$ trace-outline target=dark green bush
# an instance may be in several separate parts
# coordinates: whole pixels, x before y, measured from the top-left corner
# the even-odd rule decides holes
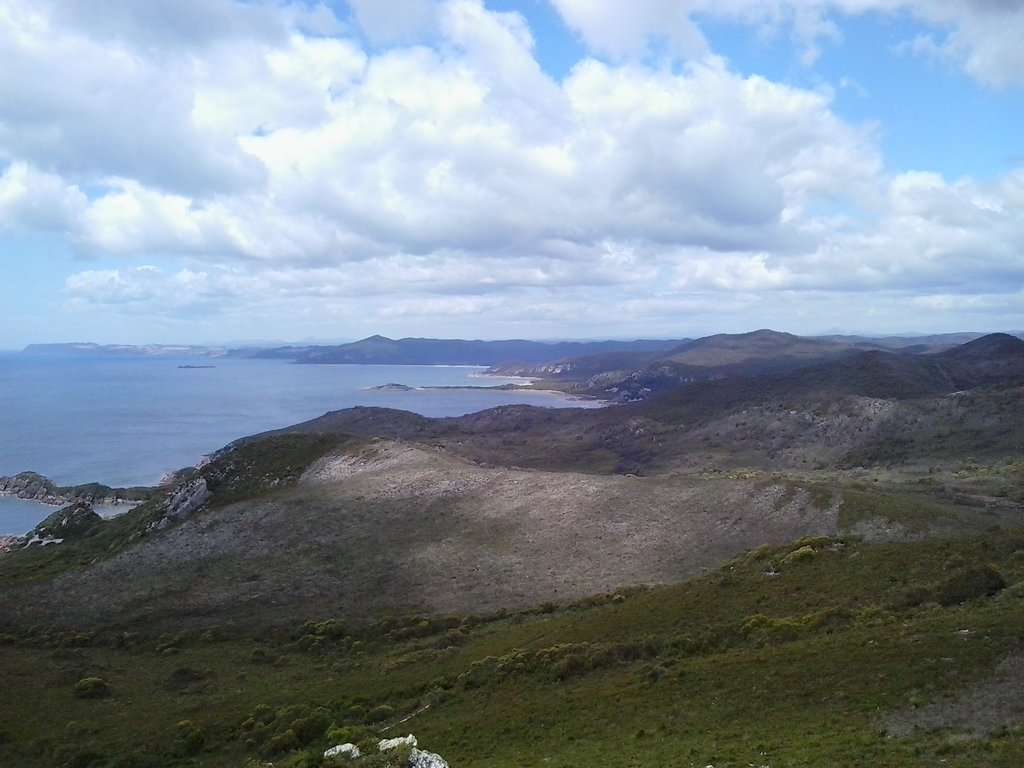
[[[266,755],[271,756],[285,752],[295,750],[301,746],[298,738],[294,731],[289,729],[272,737],[266,741],[263,750]]]
[[[936,585],[934,592],[934,600],[941,605],[949,606],[988,596],[994,595],[1006,587],[1006,583],[996,566],[991,564],[980,566],[970,566],[957,571]]]
[[[271,664],[275,662],[278,657],[266,648],[262,647],[255,647],[249,654],[248,660],[254,664]]]
[[[217,674],[211,670],[198,670],[188,667],[181,667],[174,670],[169,677],[165,687],[170,691],[181,694],[202,692],[210,686],[210,682]]]
[[[329,713],[326,709],[318,708],[310,714],[292,721],[290,728],[295,734],[300,744],[305,745],[322,737],[331,724],[331,718]]]

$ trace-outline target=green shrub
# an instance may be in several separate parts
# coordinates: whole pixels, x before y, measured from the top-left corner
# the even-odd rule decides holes
[[[169,677],[166,686],[168,690],[180,694],[201,692],[209,686],[209,681],[217,675],[211,670],[202,671],[187,667],[181,667],[174,670]]]
[[[100,677],[87,677],[79,680],[74,686],[73,693],[76,698],[89,699],[97,699],[111,696],[112,692],[108,683]]]
[[[815,549],[809,545],[803,545],[783,557],[781,561],[782,565],[789,565],[808,561],[814,558],[815,554]]]
[[[747,553],[747,556],[752,560],[760,562],[766,560],[772,556],[774,552],[774,548],[770,545],[766,544],[762,544]]]
[[[865,626],[875,626],[885,624],[894,619],[894,615],[891,611],[879,606],[872,605],[864,608],[856,617],[856,623]]]
[[[551,675],[556,680],[562,680],[582,674],[587,671],[589,667],[587,655],[581,652],[572,652],[560,658],[551,665]]]
[[[291,722],[290,730],[294,732],[300,744],[305,745],[322,737],[331,724],[331,717],[326,709],[319,708],[308,715],[296,719]]]
[[[440,647],[449,647],[461,645],[469,638],[468,628],[464,627],[459,627],[461,628],[448,630],[443,637],[441,643],[439,643]]]
[[[326,740],[332,745],[348,743],[359,744],[375,737],[374,731],[366,726],[341,726],[333,725],[327,729],[325,736]]]
[[[196,726],[189,720],[181,720],[176,725],[176,729],[178,737],[177,752],[183,755],[195,755],[202,751],[205,744],[205,735],[202,729]]]

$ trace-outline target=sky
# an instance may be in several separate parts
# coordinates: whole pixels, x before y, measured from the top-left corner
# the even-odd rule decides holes
[[[768,328],[804,335],[828,333],[886,334],[1024,330],[1024,0],[191,0],[0,0],[0,350],[47,342],[198,344],[353,340],[371,335],[498,339],[681,338]]]

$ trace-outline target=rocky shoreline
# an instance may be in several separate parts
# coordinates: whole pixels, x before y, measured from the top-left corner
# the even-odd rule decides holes
[[[97,483],[91,483],[73,486],[59,486],[44,476],[34,472],[23,472],[13,476],[0,476],[0,496],[7,496],[57,506],[77,501],[84,501],[90,504],[105,505],[113,505],[138,502],[147,499],[152,492],[152,488],[113,488]]]

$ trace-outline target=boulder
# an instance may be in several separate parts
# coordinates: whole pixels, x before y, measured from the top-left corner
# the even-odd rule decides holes
[[[381,740],[378,747],[381,752],[387,752],[398,748],[407,746],[412,748],[405,768],[449,768],[449,764],[439,755],[417,748],[417,739],[413,734],[407,736]]]
[[[407,768],[450,768],[448,763],[439,755],[429,752],[413,748],[408,761]]]
[[[346,757],[350,759],[356,759],[360,757],[360,750],[354,743],[344,743],[330,748],[324,752],[323,758]]]
[[[404,746],[409,746],[415,748],[417,745],[417,741],[414,735],[410,734],[408,736],[381,740],[379,743],[379,751],[384,752],[389,751]]]

